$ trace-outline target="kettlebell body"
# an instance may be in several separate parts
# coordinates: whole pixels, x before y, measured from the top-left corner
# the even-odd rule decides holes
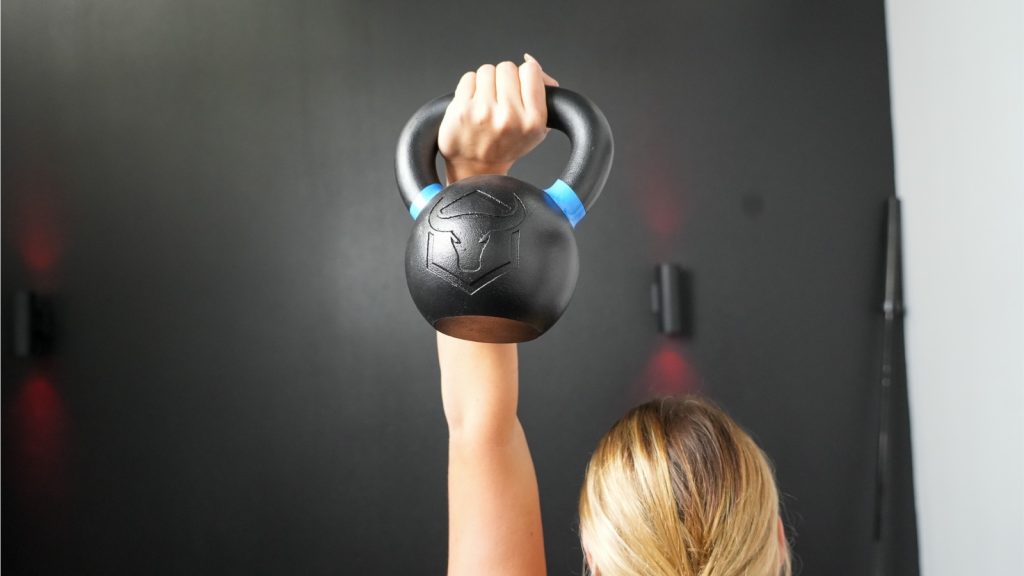
[[[560,178],[545,191],[508,175],[485,175],[470,177],[443,187],[438,183],[435,165],[438,131],[451,94],[427,103],[409,120],[399,140],[396,158],[396,175],[403,200],[416,221],[406,248],[406,278],[411,297],[424,318],[436,329],[455,338],[485,342],[504,343],[530,341],[547,331],[566,310],[575,288],[579,270],[577,249],[573,229],[600,193],[610,169],[613,152],[611,131],[602,113],[584,97],[564,89],[549,87],[547,91],[548,126],[568,134],[572,148],[568,165]]]
[[[487,342],[519,342],[534,339],[553,325],[567,307],[574,291],[578,275],[578,259],[576,242],[569,222],[546,193],[520,180],[506,176],[491,175],[467,178],[449,186],[436,195],[417,220],[406,249],[406,276],[412,298],[422,315],[439,331],[463,339]]]

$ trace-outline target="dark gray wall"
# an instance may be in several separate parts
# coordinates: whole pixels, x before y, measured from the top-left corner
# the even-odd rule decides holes
[[[462,71],[531,51],[564,85],[587,94],[603,108],[615,131],[618,157],[604,196],[578,230],[582,269],[575,299],[560,323],[541,340],[522,346],[523,415],[540,479],[551,574],[569,574],[580,569],[574,510],[582,469],[598,437],[624,409],[655,393],[700,389],[725,405],[775,460],[796,553],[807,574],[867,574],[871,559],[883,201],[893,188],[883,2],[497,2],[304,2],[184,1],[42,2],[8,0],[3,3],[3,569],[8,574],[441,574],[445,561],[445,438],[431,328],[420,319],[404,287],[402,258],[411,222],[397,197],[392,174],[393,146],[400,127],[419,103],[452,89]],[[651,267],[662,259],[682,263],[695,277],[696,336],[686,343],[660,340],[648,311]],[[24,286],[55,295],[61,339],[54,358],[33,362],[11,356],[9,295]],[[544,186],[557,174],[568,147],[557,135],[521,165],[517,174]]]

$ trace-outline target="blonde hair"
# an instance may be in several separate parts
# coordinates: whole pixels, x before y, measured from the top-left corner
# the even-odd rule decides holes
[[[787,576],[791,575],[789,549],[779,532],[779,500],[773,472],[764,453],[736,423],[712,403],[694,396],[654,400],[633,409],[615,424],[601,440],[589,464],[580,497],[580,537],[590,560],[601,576]]]

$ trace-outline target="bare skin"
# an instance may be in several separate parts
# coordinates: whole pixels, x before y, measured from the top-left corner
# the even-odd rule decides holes
[[[546,570],[539,496],[535,471],[524,432],[517,415],[518,393],[518,357],[516,344],[489,344],[460,340],[437,333],[437,342],[444,410],[449,429],[449,527],[448,576],[544,576]],[[545,138],[547,117],[544,86],[558,83],[544,73],[538,62],[528,56],[520,66],[510,62],[484,66],[463,75],[440,128],[439,147],[445,159],[449,183],[478,174],[506,174],[515,162],[535,147]]]
[[[518,352],[516,344],[490,344],[460,340],[438,333],[437,340],[444,410],[449,430],[449,521],[448,576],[545,576],[546,568],[537,479],[526,437],[517,415],[518,395]],[[528,55],[520,66],[510,62],[484,66],[463,75],[441,125],[438,139],[449,183],[479,174],[506,174],[514,163],[542,142],[548,131],[544,86],[558,86],[558,82],[544,72],[538,62]],[[601,575],[587,552],[587,562],[594,576]],[[777,533],[781,543],[785,538],[781,518]]]

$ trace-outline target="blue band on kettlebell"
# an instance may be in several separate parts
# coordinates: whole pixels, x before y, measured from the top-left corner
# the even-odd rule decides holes
[[[440,183],[434,183],[427,186],[420,191],[419,194],[409,207],[409,211],[414,220],[416,219],[422,210],[433,198],[438,193],[444,188]]]
[[[547,194],[559,207],[573,227],[586,215],[586,210],[575,192],[570,186],[560,179],[558,179],[548,188],[544,190]]]

